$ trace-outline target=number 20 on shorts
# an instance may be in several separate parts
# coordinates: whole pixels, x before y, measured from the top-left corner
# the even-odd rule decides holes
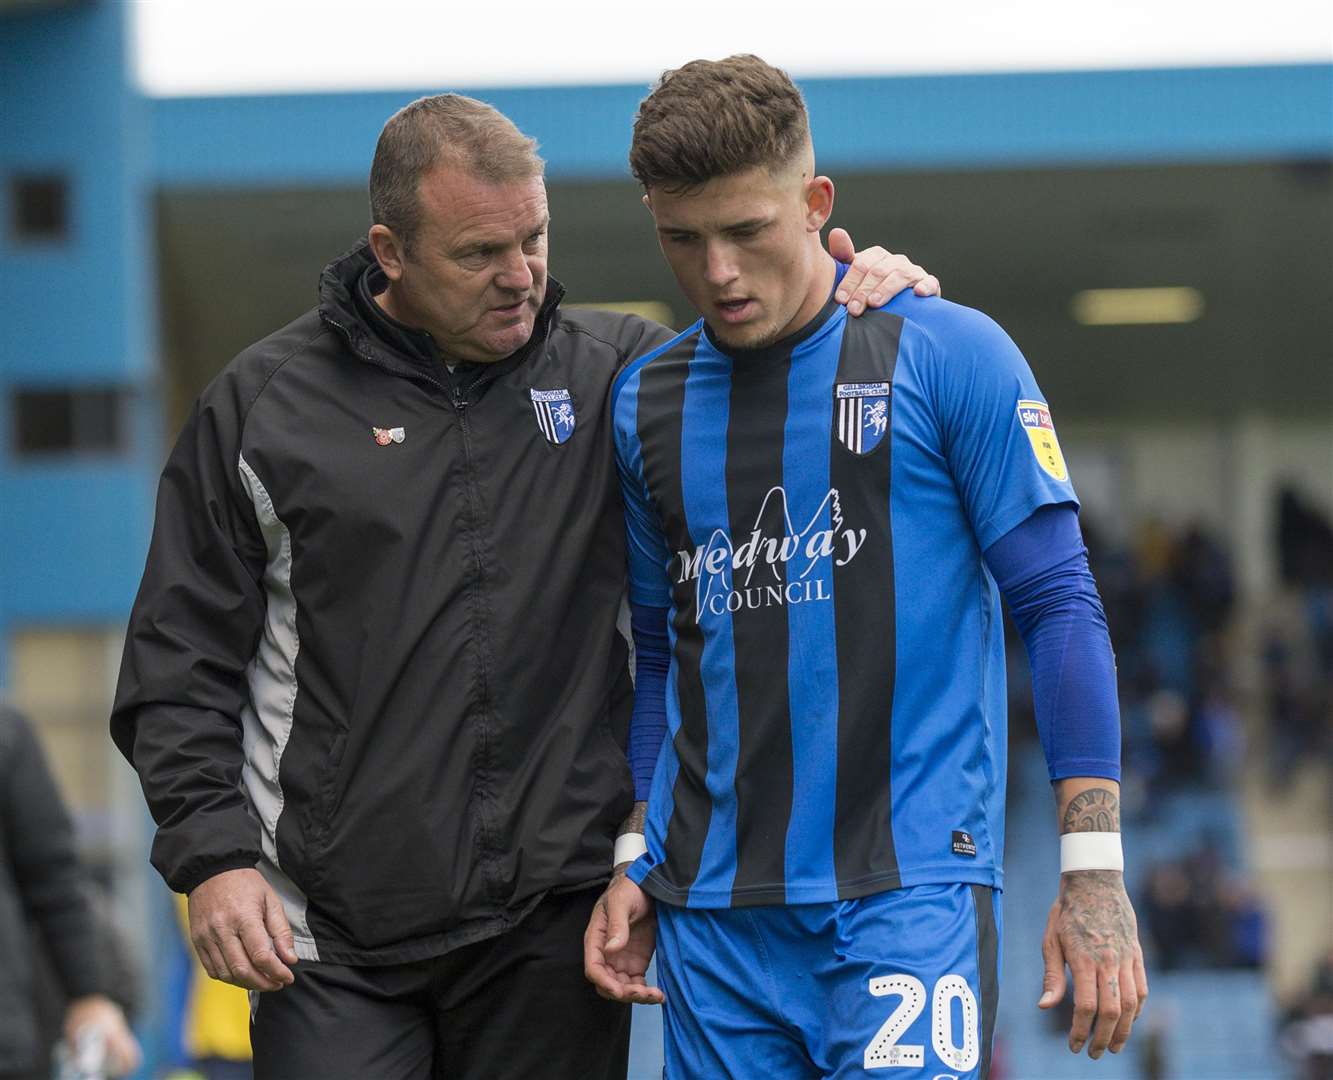
[[[936,982],[932,995],[932,1041],[935,1052],[946,1067],[963,1071],[975,1068],[980,1058],[979,1011],[976,999],[965,979],[956,974],[946,974]],[[893,1068],[920,1068],[924,1063],[924,1046],[899,1044],[899,1040],[925,1009],[927,999],[925,984],[910,974],[895,974],[871,979],[868,985],[869,993],[876,997],[895,995],[901,999],[897,1007],[879,1029],[864,1051],[865,1070]],[[962,1022],[961,1045],[955,1040],[953,1002],[961,1002]]]

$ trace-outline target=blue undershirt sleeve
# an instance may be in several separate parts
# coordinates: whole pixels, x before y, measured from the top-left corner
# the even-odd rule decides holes
[[[1120,780],[1120,729],[1114,658],[1103,607],[1090,571],[1075,508],[1066,504],[1042,507],[985,549],[985,562],[1008,603],[1013,620],[1024,641],[1030,662],[1036,721],[1052,781],[1074,776],[1092,776]]]
[[[636,801],[648,801],[656,764],[667,730],[665,697],[670,659],[670,651],[667,630],[668,608],[650,606],[631,602],[631,631],[635,647],[635,694],[629,734],[628,757],[633,776]]]

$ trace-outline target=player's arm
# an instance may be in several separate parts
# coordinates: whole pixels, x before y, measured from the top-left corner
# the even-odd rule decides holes
[[[603,997],[649,1005],[662,1002],[661,991],[647,984],[646,973],[656,944],[652,901],[626,873],[647,850],[644,835],[645,821],[656,761],[666,734],[665,692],[669,658],[665,608],[631,603],[631,626],[635,647],[635,700],[630,725],[628,755],[635,788],[635,805],[619,828],[613,855],[613,879],[595,905],[585,937],[585,974]]]
[[[1123,1048],[1148,992],[1134,911],[1124,888],[1120,839],[1119,778],[1120,731],[1113,655],[1104,616],[1072,503],[1043,507],[986,549],[986,562],[1008,602],[1030,658],[1038,727],[1056,793],[1061,833],[1061,874],[1059,894],[1050,911],[1043,941],[1045,972],[1040,1008],[1051,1008],[1064,998],[1067,966],[1073,976],[1075,1012],[1068,1045],[1075,1054],[1086,1045],[1091,1058]]]
[[[670,663],[670,651],[667,630],[668,608],[630,602],[631,632],[635,647],[635,693],[628,738],[628,758],[635,790],[635,807],[619,830],[615,858],[615,869],[624,869],[644,852],[643,834],[648,800],[651,792],[656,763],[666,736],[666,684]]]
[[[623,821],[616,840],[612,881],[594,906],[585,935],[585,974],[600,995],[613,1000],[657,1005],[664,999],[660,990],[647,984],[646,974],[655,946],[655,922],[652,901],[627,874],[629,867],[646,852],[644,826],[655,763],[666,733],[665,692],[669,658],[666,629],[667,609],[631,603],[631,624],[636,650],[635,701],[630,725],[629,760],[634,780],[636,801],[630,815]]]
[[[656,760],[666,735],[665,689],[669,660],[665,608],[631,603],[631,624],[636,650],[635,701],[630,724],[629,761],[634,779],[636,803],[620,827],[615,846],[613,877],[594,907],[585,935],[585,974],[601,996],[613,1000],[643,1004],[661,1004],[663,992],[647,983],[647,972],[655,947],[655,920],[652,901],[626,873],[632,864],[645,853],[644,826]]]
[[[1099,1058],[1105,1048],[1117,1053],[1128,1041],[1133,1023],[1142,1012],[1148,991],[1144,961],[1138,938],[1136,917],[1124,886],[1120,842],[1119,783],[1101,777],[1070,777],[1055,784],[1061,835],[1061,876],[1059,894],[1050,911],[1043,939],[1044,976],[1040,1007],[1049,1008],[1060,1002],[1066,989],[1065,967],[1073,974],[1075,1014],[1069,1041],[1071,1051],[1078,1053],[1086,1043],[1091,1058]]]
[[[828,239],[829,252],[838,261],[850,264],[835,293],[835,299],[846,306],[850,315],[858,317],[868,308],[879,307],[905,288],[912,288],[918,296],[940,295],[940,280],[903,255],[892,253],[877,245],[857,252],[847,229],[835,228],[830,231]]]
[[[635,396],[621,393],[633,376],[629,370],[616,381],[611,402],[617,467],[625,511],[631,628],[636,650],[635,698],[631,719],[628,753],[635,789],[635,807],[617,835],[612,881],[594,906],[584,938],[585,974],[601,996],[617,1001],[659,1005],[664,998],[660,990],[647,984],[646,974],[655,946],[655,919],[652,901],[627,874],[631,865],[645,854],[644,823],[656,762],[666,735],[665,693],[670,660],[667,626],[671,589],[666,574],[669,551],[644,481],[636,435]]]

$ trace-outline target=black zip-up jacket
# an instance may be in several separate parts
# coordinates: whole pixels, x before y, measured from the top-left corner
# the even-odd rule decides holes
[[[625,640],[616,628],[624,585],[623,525],[605,401],[612,377],[625,360],[670,338],[670,331],[638,317],[558,309],[561,287],[552,279],[530,344],[506,360],[451,377],[427,337],[367,312],[357,287],[374,262],[363,243],[323,271],[319,307],[243,352],[203,391],[164,469],[145,575],[132,614],[111,726],[116,743],[136,767],[158,827],[151,859],[171,887],[182,892],[227,869],[258,866],[282,897],[301,958],[347,963],[395,963],[429,957],[512,928],[548,891],[591,885],[608,877],[614,830],[633,805],[624,745],[631,697]]]
[[[35,1008],[34,929],[46,944],[60,987],[67,999],[107,992],[103,952],[76,852],[72,825],[33,729],[19,712],[0,703],[0,1073],[35,1071],[50,1049],[41,1043]]]

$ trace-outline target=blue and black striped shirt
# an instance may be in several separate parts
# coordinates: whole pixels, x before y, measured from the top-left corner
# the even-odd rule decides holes
[[[1001,886],[1005,757],[1005,681],[999,596],[981,552],[1041,506],[1076,502],[1047,408],[1024,358],[1000,328],[981,313],[942,300],[906,294],[855,321],[832,301],[798,334],[765,349],[735,352],[717,344],[702,321],[623,371],[612,392],[614,429],[629,528],[631,600],[670,610],[671,663],[666,696],[668,731],[655,771],[646,830],[648,852],[629,872],[649,893],[666,902],[700,907],[833,901],[906,885],[966,881]]]

